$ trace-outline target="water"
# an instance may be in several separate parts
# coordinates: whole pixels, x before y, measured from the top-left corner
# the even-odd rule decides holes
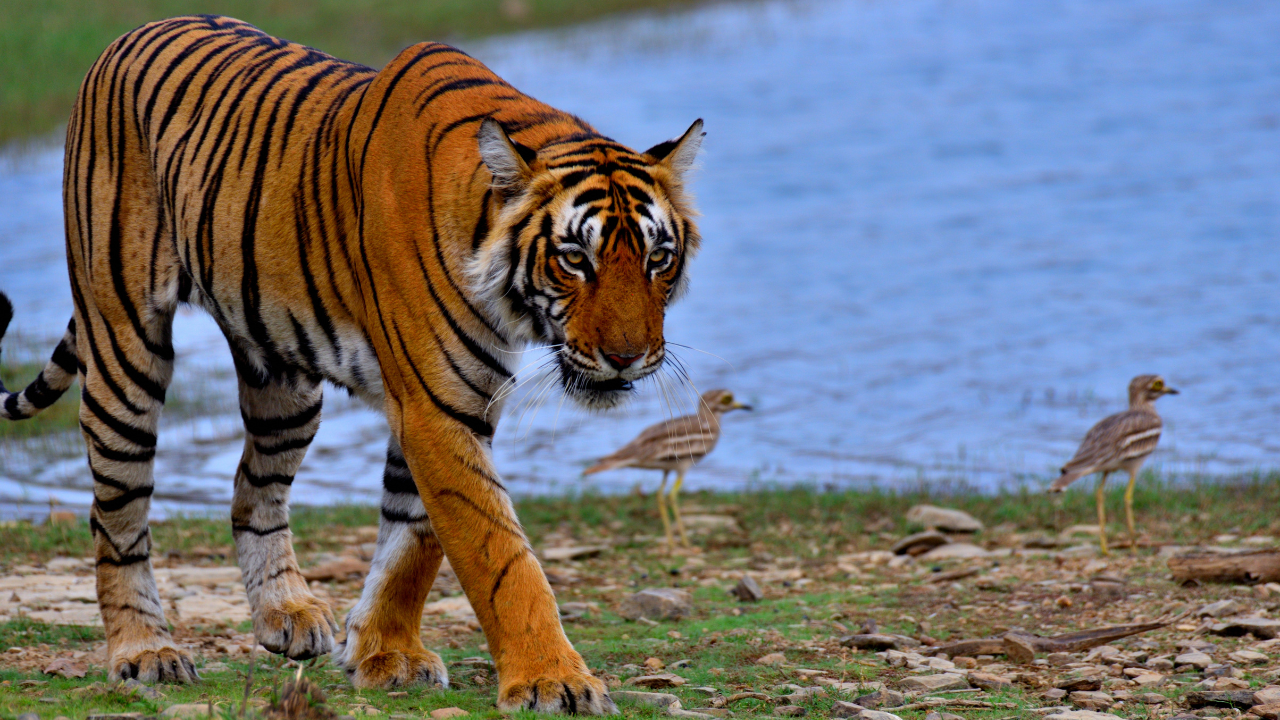
[[[689,296],[668,315],[668,339],[702,350],[676,348],[699,387],[729,386],[758,409],[727,417],[720,447],[687,479],[690,487],[740,488],[771,481],[896,487],[960,482],[983,488],[1045,484],[1094,421],[1123,407],[1125,385],[1134,374],[1159,372],[1183,394],[1160,401],[1166,432],[1150,466],[1175,475],[1237,473],[1280,466],[1280,442],[1273,431],[1280,409],[1280,310],[1275,299],[1280,262],[1280,64],[1280,5],[1263,1],[1041,2],[826,1],[721,4],[684,14],[631,17],[563,31],[507,37],[464,46],[517,86],[640,149],[679,133],[697,116],[707,120],[703,168],[695,181],[704,239]],[[613,492],[656,481],[655,473],[623,470],[580,479],[581,468],[667,413],[662,394],[651,383],[625,412],[585,414],[551,396],[538,410],[523,402],[504,420],[494,445],[497,465],[516,493],[556,492],[591,487]],[[59,155],[50,151],[0,168],[0,285],[15,297],[22,341],[55,340],[70,313],[61,238]],[[173,422],[162,434],[158,483],[162,508],[224,507],[239,450],[229,358],[208,319],[183,316],[178,323],[179,377],[203,396],[226,398],[211,418]],[[376,414],[330,394],[322,433],[295,486],[307,502],[375,499],[385,430]],[[80,459],[33,462],[29,447],[12,445],[0,455],[0,493],[13,509],[58,493],[72,503],[87,503],[87,473]]]

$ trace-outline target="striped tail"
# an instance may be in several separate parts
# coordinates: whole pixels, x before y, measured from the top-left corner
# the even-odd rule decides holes
[[[0,381],[0,418],[11,420],[21,420],[33,417],[58,400],[70,387],[76,379],[79,364],[74,349],[76,345],[76,329],[73,317],[64,336],[55,349],[50,360],[33,382],[20,391],[10,393]],[[7,296],[0,292],[0,340],[3,339],[13,315],[13,307]]]

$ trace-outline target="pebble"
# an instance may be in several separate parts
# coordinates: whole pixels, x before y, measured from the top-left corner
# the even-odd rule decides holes
[[[785,654],[781,652],[776,652],[767,654],[759,658],[756,662],[756,664],[761,665],[773,666],[780,665],[786,662]]]
[[[206,703],[189,703],[185,704],[178,704],[168,707],[160,716],[170,718],[201,718],[210,716],[210,706]]]
[[[945,674],[925,675],[903,678],[898,684],[900,688],[910,691],[935,692],[969,688],[969,683],[965,677],[957,674],[943,673]]]
[[[656,693],[619,690],[611,690],[610,695],[616,703],[641,705],[669,709],[681,709],[680,700],[674,695],[666,693]]]
[[[624,599],[619,608],[619,614],[628,619],[635,621],[642,617],[651,620],[660,620],[675,619],[686,616],[692,611],[692,597],[688,592],[673,588],[646,588]]]
[[[782,705],[774,707],[774,711],[777,715],[785,717],[804,717],[807,713],[807,709],[803,707],[795,705]]]
[[[1203,652],[1195,650],[1178,655],[1174,660],[1174,666],[1189,665],[1201,670],[1206,669],[1209,665],[1213,664],[1212,658]]]
[[[430,717],[434,720],[446,720],[449,718],[467,716],[471,714],[469,712],[457,707],[446,707],[433,710],[429,713]]]

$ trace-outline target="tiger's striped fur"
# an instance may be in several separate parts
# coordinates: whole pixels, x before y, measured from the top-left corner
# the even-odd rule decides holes
[[[445,667],[418,637],[423,603],[443,557],[447,555],[482,624],[499,674],[499,707],[600,714],[616,711],[603,684],[592,676],[563,633],[553,595],[491,462],[490,444],[515,355],[527,342],[556,343],[565,392],[589,407],[613,405],[662,363],[664,308],[680,293],[698,238],[682,180],[702,141],[700,120],[680,138],[638,154],[602,136],[583,121],[524,96],[466,54],[436,42],[412,45],[379,72],[274,38],[234,19],[197,15],[152,23],[118,38],[88,71],[68,127],[64,182],[68,256],[75,308],[69,330],[40,377],[21,392],[0,395],[5,418],[27,418],[56,399],[78,375],[82,387],[80,418],[95,483],[91,520],[111,676],[171,681],[196,679],[190,659],[169,636],[151,572],[147,519],[159,414],[173,370],[172,322],[178,303],[189,302],[210,312],[228,338],[239,380],[246,443],[235,481],[231,520],[259,642],[294,659],[331,652],[337,628],[328,607],[310,594],[293,557],[287,510],[289,487],[320,422],[322,381],[328,381],[384,408],[391,426],[377,551],[360,602],[349,614],[337,657],[359,687],[448,682]]]

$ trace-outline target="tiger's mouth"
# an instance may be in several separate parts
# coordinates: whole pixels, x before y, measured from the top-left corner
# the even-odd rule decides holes
[[[636,389],[633,382],[621,377],[617,377],[600,380],[593,377],[591,373],[583,369],[578,368],[574,362],[562,353],[558,359],[561,383],[565,394],[579,404],[589,409],[609,409],[622,403]]]

